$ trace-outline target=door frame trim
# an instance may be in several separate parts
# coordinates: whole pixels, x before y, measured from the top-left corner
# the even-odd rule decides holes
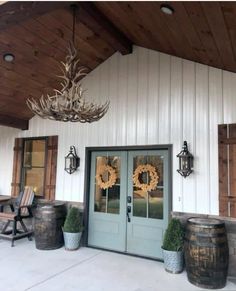
[[[173,144],[165,144],[161,145],[147,145],[125,146],[111,146],[89,147],[85,147],[85,166],[84,189],[84,211],[83,216],[84,224],[83,245],[88,247],[88,234],[89,218],[90,186],[91,159],[92,152],[97,151],[121,151],[144,150],[167,150],[169,155],[168,172],[169,177],[168,182],[170,191],[169,200],[169,210],[168,208],[169,215],[169,219],[171,214],[172,206],[172,178],[173,180],[172,170]]]

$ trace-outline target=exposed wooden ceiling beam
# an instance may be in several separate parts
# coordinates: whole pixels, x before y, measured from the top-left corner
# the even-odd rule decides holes
[[[8,1],[0,6],[0,17],[1,21],[0,24],[0,30],[2,30],[10,27],[10,26],[18,24],[31,18],[40,16],[44,14],[49,13],[54,10],[65,7],[69,7],[70,3],[70,2],[63,1],[59,2],[60,1],[49,1],[51,2],[45,1],[29,1],[31,2],[21,1]]]
[[[93,3],[89,2],[78,2],[79,4],[78,21],[83,23],[95,33],[110,44],[113,48],[117,50],[124,55],[132,53],[132,45],[131,41],[108,20],[105,15],[104,15],[97,9]]]
[[[21,119],[5,115],[1,114],[0,115],[0,125],[7,126],[24,130],[27,130],[28,128],[28,120]]]

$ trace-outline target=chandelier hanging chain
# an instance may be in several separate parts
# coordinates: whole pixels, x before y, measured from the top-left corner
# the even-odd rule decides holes
[[[81,78],[87,75],[85,67],[79,65],[78,51],[75,47],[75,37],[76,15],[76,5],[72,5],[73,12],[72,35],[72,41],[69,42],[68,54],[65,59],[65,62],[61,62],[62,75],[58,77],[62,79],[61,86],[61,90],[53,89],[54,95],[51,96],[47,95],[46,97],[42,95],[40,99],[36,100],[33,98],[28,98],[26,102],[31,111],[42,118],[66,122],[69,121],[74,122],[89,123],[100,120],[105,115],[109,108],[109,101],[107,101],[103,104],[99,105],[86,101],[83,95],[85,91],[82,89]]]
[[[72,5],[73,12],[73,16],[72,31],[72,42],[74,46],[75,44],[75,29],[76,15],[76,11],[77,7],[75,3],[74,5]]]

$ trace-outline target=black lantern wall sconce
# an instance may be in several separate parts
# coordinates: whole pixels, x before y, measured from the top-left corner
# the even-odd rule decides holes
[[[185,140],[183,144],[182,150],[177,156],[179,159],[179,168],[177,171],[185,178],[190,175],[193,171],[192,169],[193,167],[193,156],[188,150],[187,140],[186,142]]]
[[[68,155],[65,158],[65,171],[70,174],[74,173],[76,171],[80,164],[80,158],[77,156],[75,147],[74,146],[70,146],[70,150]]]

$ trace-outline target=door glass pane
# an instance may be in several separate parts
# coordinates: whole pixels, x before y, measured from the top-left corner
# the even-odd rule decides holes
[[[33,187],[34,191],[37,196],[43,196],[44,175],[44,168],[32,168],[30,169],[26,169],[25,172],[25,186],[29,186]]]
[[[147,163],[148,163],[155,167],[156,170],[159,177],[157,187],[159,187],[164,186],[163,175],[163,156],[157,155],[155,156],[147,156]]]
[[[114,213],[118,214],[119,212],[120,194],[120,186],[118,185],[114,185],[113,187],[108,189],[108,207],[107,212],[110,213]]]
[[[99,212],[106,212],[106,190],[101,189],[98,185],[95,185],[95,198],[94,211]]]
[[[96,158],[96,164],[95,187],[95,192],[94,211],[98,212],[102,212],[115,214],[119,214],[120,210],[120,157],[114,156],[100,156]]]
[[[149,192],[149,209],[148,214],[149,212],[149,218],[163,219],[163,189],[157,189],[154,191]]]
[[[133,216],[152,218],[159,219],[163,219],[163,156],[136,156],[133,161],[133,165],[135,181],[133,181]],[[143,165],[145,170],[139,172],[138,169],[142,168]],[[156,175],[158,176],[156,181],[155,179]],[[151,189],[148,188],[152,185]],[[144,188],[147,187],[147,189]]]
[[[133,185],[133,216],[143,217],[147,217],[147,191],[142,190],[140,187],[135,187],[137,186]],[[134,172],[138,167],[139,166],[143,164],[146,164],[146,156],[135,156],[133,160],[133,166]],[[147,175],[144,173],[139,175],[139,181],[142,183],[146,183],[147,179]]]
[[[163,188],[164,184],[163,175],[163,156],[156,155],[158,156],[148,156],[147,159],[147,163],[150,164],[155,167],[156,171],[158,175],[158,181],[156,189],[149,191],[148,216],[150,218],[163,219]]]
[[[27,140],[25,141],[24,154],[24,166],[27,167],[44,167],[45,159],[45,140]]]
[[[42,197],[44,194],[44,189],[45,167],[46,145],[46,139],[28,139],[30,140],[25,140],[24,145],[24,150],[23,165],[22,172],[23,170],[22,181],[22,188],[26,187],[24,186],[32,186],[36,195]]]

